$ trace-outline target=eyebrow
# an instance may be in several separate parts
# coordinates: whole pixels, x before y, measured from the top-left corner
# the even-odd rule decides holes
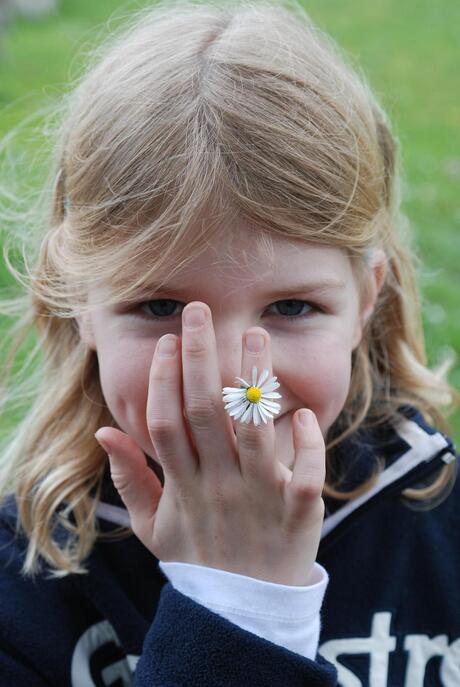
[[[287,296],[296,293],[308,293],[325,292],[346,288],[346,282],[333,278],[329,278],[316,282],[304,283],[292,286],[282,289],[276,289],[266,295],[269,297],[277,295]]]
[[[346,288],[346,283],[341,280],[333,278],[326,278],[315,282],[303,283],[282,288],[276,288],[269,292],[263,294],[265,297],[270,298],[276,296],[287,296],[302,293],[306,294],[313,293],[327,292]],[[179,296],[186,295],[192,290],[185,288],[176,288],[172,285],[161,283],[157,285],[151,284],[142,289],[144,295],[153,294],[159,295],[168,294]]]

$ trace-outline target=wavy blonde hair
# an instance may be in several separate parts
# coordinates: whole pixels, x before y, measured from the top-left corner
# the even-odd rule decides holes
[[[17,399],[30,399],[30,406],[3,448],[3,471],[0,495],[16,494],[20,526],[30,542],[22,572],[34,575],[42,557],[55,576],[86,572],[83,563],[98,536],[95,514],[107,458],[93,436],[98,427],[115,424],[101,392],[96,354],[81,341],[75,318],[88,310],[86,296],[89,286],[110,282],[114,301],[133,297],[150,281],[158,282],[196,257],[210,236],[220,231],[222,217],[245,222],[266,247],[274,235],[344,248],[351,259],[360,286],[364,290],[374,248],[384,250],[388,267],[383,287],[354,358],[349,396],[327,443],[328,475],[324,495],[345,499],[371,487],[382,466],[377,458],[373,477],[353,492],[343,493],[329,466],[333,448],[360,427],[396,419],[400,405],[411,404],[447,433],[449,429],[439,407],[452,405],[456,393],[445,380],[446,366],[433,372],[427,368],[413,250],[400,208],[397,144],[386,116],[362,75],[348,63],[333,41],[313,24],[304,10],[293,2],[172,2],[168,1],[137,12],[95,52],[88,69],[64,99],[50,180],[51,209],[37,229],[22,239],[23,273],[12,264],[8,242],[4,253],[9,269],[26,293],[3,301],[2,313],[17,316],[6,365],[9,372],[31,328],[39,335],[24,367],[41,355],[40,364],[22,381],[13,380]],[[433,498],[453,483],[454,464],[444,467],[431,487],[404,493],[413,499]],[[58,523],[71,534],[61,547],[52,536]],[[5,386],[4,404],[13,402],[14,392]]]

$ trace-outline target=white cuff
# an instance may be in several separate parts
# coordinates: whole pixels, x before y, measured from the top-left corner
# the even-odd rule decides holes
[[[329,579],[327,572],[322,566],[315,562],[311,578],[311,584],[307,586],[282,585],[214,568],[189,563],[160,561],[159,566],[174,588],[178,591],[242,628],[314,661],[318,648],[320,629],[320,610]]]

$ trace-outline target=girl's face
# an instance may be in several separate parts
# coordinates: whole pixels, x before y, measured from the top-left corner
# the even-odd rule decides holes
[[[250,326],[263,327],[270,336],[273,372],[278,377],[281,409],[275,420],[276,456],[290,468],[293,462],[292,415],[298,408],[309,407],[316,413],[324,437],[343,407],[349,390],[352,352],[359,344],[365,322],[370,315],[383,279],[383,272],[375,267],[371,274],[371,285],[365,300],[361,302],[349,258],[342,249],[273,237],[273,260],[257,249],[256,238],[248,233],[239,232],[232,247],[216,241],[210,243],[202,254],[179,273],[159,292],[152,288],[142,302],[120,304],[100,308],[78,319],[82,338],[97,353],[102,389],[108,407],[119,428],[133,438],[146,454],[155,460],[156,454],[147,429],[146,411],[150,365],[158,339],[168,332],[181,336],[181,312],[189,301],[204,301],[211,309],[220,366],[222,386],[236,386],[235,377],[241,375],[243,335]]]

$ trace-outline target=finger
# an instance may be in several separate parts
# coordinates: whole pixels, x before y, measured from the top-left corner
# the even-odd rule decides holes
[[[159,339],[155,351],[150,369],[149,386],[146,415],[149,433],[158,458],[166,477],[172,478],[177,483],[188,481],[197,469],[197,459],[187,431],[183,412],[180,343],[175,335],[167,334]]]
[[[133,531],[143,542],[148,541],[153,525],[153,521],[163,490],[160,482],[153,470],[148,467],[144,453],[128,435],[112,427],[105,427],[98,430],[94,436],[108,455],[112,481],[128,511]]]
[[[235,405],[234,410],[240,409],[234,416],[236,423],[236,432],[239,456],[242,472],[258,477],[262,475],[266,478],[274,477],[277,473],[275,457],[275,433],[273,417],[265,408],[273,406],[274,399],[268,397],[264,391],[258,402],[251,402],[245,394],[243,406]],[[252,386],[263,389],[273,375],[272,368],[270,344],[270,338],[267,332],[261,327],[252,327],[245,333],[242,360],[242,375],[241,380]]]
[[[323,514],[323,503],[321,497],[325,479],[325,455],[326,451],[323,436],[315,415],[312,410],[302,409],[295,414],[293,421],[293,431],[295,455],[292,478],[286,489],[286,495],[289,521],[292,528],[303,527],[307,521],[312,522]],[[305,416],[305,424],[301,421]]]
[[[204,303],[196,301],[187,304],[183,312],[182,345],[183,384],[185,413],[193,435],[199,458],[200,467],[212,476],[224,478],[229,474],[234,474],[235,468],[239,470],[234,436],[230,430],[231,425],[222,402],[222,388],[215,336],[210,308]],[[194,316],[199,310],[204,314],[201,325]]]

